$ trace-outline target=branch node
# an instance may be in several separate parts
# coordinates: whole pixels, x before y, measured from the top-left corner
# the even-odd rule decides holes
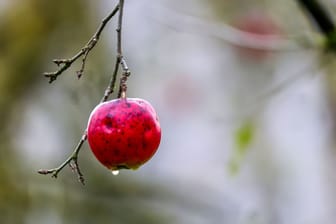
[[[77,78],[80,79],[82,77],[83,73],[83,71],[81,70],[77,71],[76,72]]]
[[[48,78],[49,78],[49,83],[51,83],[56,80],[58,75],[57,72],[47,72],[43,73],[44,76]]]
[[[47,175],[48,174],[53,173],[49,170],[41,169],[37,171],[39,174]]]
[[[54,59],[53,62],[58,66],[62,65],[60,64],[65,64],[69,62],[69,60],[63,59]]]

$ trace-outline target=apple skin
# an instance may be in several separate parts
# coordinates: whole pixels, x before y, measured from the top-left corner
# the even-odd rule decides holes
[[[136,169],[148,161],[155,153],[159,146],[161,138],[161,130],[157,115],[151,104],[142,99],[136,98],[121,98],[99,104],[92,112],[89,119],[87,131],[88,142],[91,150],[99,162],[112,171],[122,169]]]

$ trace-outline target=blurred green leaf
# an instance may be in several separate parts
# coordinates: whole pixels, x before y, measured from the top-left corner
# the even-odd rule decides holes
[[[234,135],[234,145],[235,143],[234,151],[232,157],[229,162],[229,167],[230,173],[234,174],[238,173],[241,166],[242,161],[245,157],[247,152],[253,141],[255,133],[255,126],[252,121],[248,120],[239,127],[236,131]]]
[[[235,142],[238,153],[243,154],[245,153],[247,149],[250,145],[253,139],[254,135],[254,125],[252,124],[253,123],[249,121],[245,123],[240,127],[238,128],[235,134]]]

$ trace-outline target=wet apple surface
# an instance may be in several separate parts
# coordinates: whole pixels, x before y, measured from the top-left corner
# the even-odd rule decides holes
[[[87,132],[88,142],[93,153],[98,160],[106,167],[111,170],[128,169],[136,169],[150,159],[155,153],[159,146],[161,138],[161,130],[157,115],[152,106],[146,100],[135,98],[120,98],[103,103],[97,106],[92,112],[89,119]]]

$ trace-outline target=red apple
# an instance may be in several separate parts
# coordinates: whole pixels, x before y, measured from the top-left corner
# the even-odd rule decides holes
[[[93,153],[100,163],[112,171],[124,168],[129,169],[136,169],[149,160],[155,153],[159,146],[161,138],[161,130],[157,115],[152,106],[146,100],[135,98],[121,98],[99,104],[92,112],[89,119],[87,132],[88,142]]]

